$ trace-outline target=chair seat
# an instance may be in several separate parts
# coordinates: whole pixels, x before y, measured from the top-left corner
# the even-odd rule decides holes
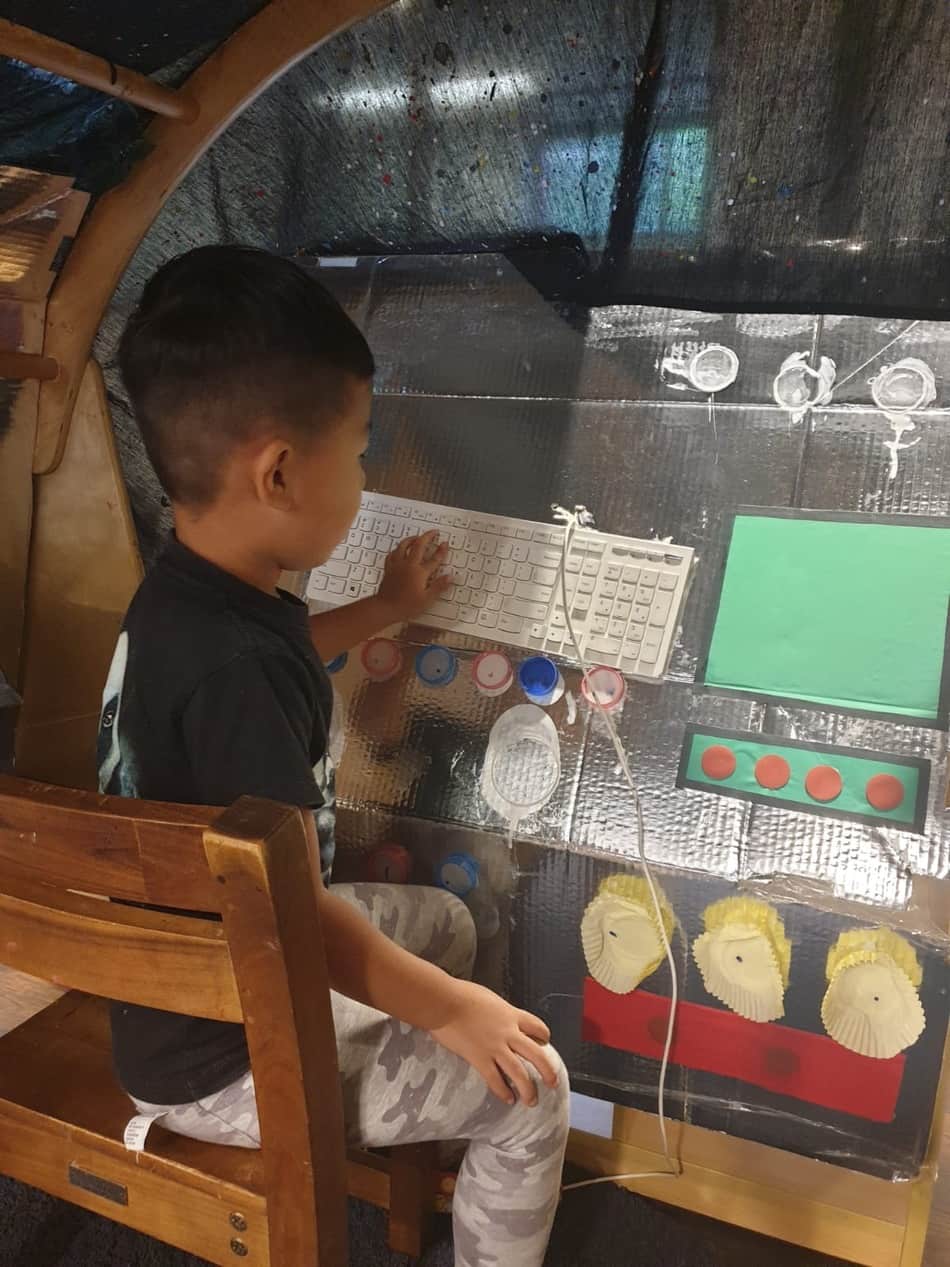
[[[0,1040],[0,1115],[9,1103],[50,1118],[122,1146],[124,1128],[136,1109],[117,1083],[112,1063],[108,1002],[71,991]],[[181,1168],[260,1194],[264,1192],[260,1150],[203,1143],[167,1132],[157,1124],[151,1128],[142,1160],[148,1169],[176,1177]]]

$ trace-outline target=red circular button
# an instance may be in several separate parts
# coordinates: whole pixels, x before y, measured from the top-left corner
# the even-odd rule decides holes
[[[761,787],[771,790],[779,790],[787,785],[791,777],[791,773],[789,765],[785,758],[775,754],[769,754],[757,760],[754,770],[756,780]]]
[[[732,751],[723,745],[713,745],[705,750],[701,759],[701,767],[703,772],[708,778],[716,780],[724,780],[729,778],[734,774],[736,767],[736,758]]]
[[[832,801],[840,795],[843,785],[840,773],[833,767],[825,765],[812,767],[805,779],[805,790],[813,800],[824,803]]]
[[[905,789],[902,781],[892,774],[881,773],[872,777],[868,782],[866,788],[866,799],[874,809],[883,812],[895,810],[902,804],[905,794]]]

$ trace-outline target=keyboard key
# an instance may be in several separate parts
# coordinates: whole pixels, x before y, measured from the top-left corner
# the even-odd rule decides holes
[[[577,587],[577,592],[586,595],[593,595],[596,587],[595,578],[587,577],[581,577]]]
[[[568,574],[575,574],[581,571],[582,561],[577,555],[570,555],[566,563],[565,569]]]
[[[612,610],[612,604],[611,599],[600,597],[595,599],[594,606],[594,611],[597,616],[606,617],[610,617]]]
[[[478,611],[475,607],[466,605],[460,605],[458,617],[458,623],[474,625],[477,621]]]
[[[620,652],[621,646],[620,640],[598,634],[589,636],[587,642],[587,648],[601,653],[616,654]]]
[[[533,533],[532,529],[522,526],[515,529],[514,535],[517,540],[526,542],[531,541]]]
[[[561,560],[561,552],[551,549],[544,549],[534,546],[529,551],[529,561],[539,566],[558,568]]]
[[[346,548],[345,554],[346,560],[352,564],[359,563],[361,550],[353,547]]]
[[[453,621],[457,619],[459,614],[460,606],[457,602],[440,599],[432,603],[422,618],[424,620],[426,616],[431,616]]]
[[[504,577],[499,581],[499,587],[501,594],[510,596],[514,594],[517,587],[515,581]]]
[[[529,626],[528,633],[529,637],[540,639],[544,639],[547,633],[547,628],[543,622],[535,622]]]
[[[557,579],[558,574],[554,569],[535,566],[533,575],[533,579],[539,584],[543,586],[553,586]]]
[[[349,565],[345,562],[338,561],[331,558],[323,566],[323,571],[331,576],[344,578],[349,576]]]
[[[495,552],[497,558],[502,559],[507,559],[511,558],[512,544],[510,541],[499,537]]]
[[[496,539],[492,536],[486,536],[481,541],[479,549],[479,553],[485,556],[494,556],[496,547]]]
[[[382,573],[379,569],[369,567],[371,568],[366,568],[364,575],[365,582],[375,587],[380,583]]]
[[[503,613],[499,616],[498,627],[500,631],[512,634],[521,634],[523,627],[523,620],[511,614]]]
[[[606,618],[600,615],[594,615],[590,621],[590,629],[592,633],[605,635],[608,631],[608,622]]]
[[[611,637],[622,639],[625,633],[626,627],[626,623],[624,620],[612,619],[609,624],[608,632]]]
[[[451,592],[451,596],[454,601],[461,605],[465,605],[470,603],[471,595],[470,589],[461,585],[457,585]]]
[[[319,590],[325,590],[327,587],[328,577],[320,571],[315,571],[311,576],[308,588],[310,591]]]
[[[486,574],[482,580],[482,587],[485,592],[490,593],[498,591],[499,581],[498,577]]]
[[[503,600],[503,595],[496,593],[487,594],[485,601],[485,606],[488,610],[496,612],[501,611]]]
[[[666,574],[661,574],[658,584],[659,590],[671,592],[675,590],[677,585],[677,577]]]
[[[640,583],[641,588],[655,588],[658,580],[658,572],[648,569],[641,570]]]
[[[338,594],[343,594],[344,590],[344,582],[340,578],[331,576],[328,580],[327,588],[328,592]]]
[[[618,597],[623,600],[629,602],[633,601],[636,595],[636,585],[623,583],[618,586]]]
[[[558,611],[556,610],[551,617],[550,623],[552,628],[560,630],[566,628],[566,619],[563,611]]]
[[[608,564],[604,570],[604,576],[606,580],[617,582],[621,581],[622,571],[621,567],[615,564]]]
[[[593,538],[584,538],[581,544],[582,548],[589,554],[598,555],[603,555],[605,548],[604,542]]]
[[[526,563],[521,563],[517,565],[515,574],[517,579],[521,581],[527,581],[531,579],[532,573],[532,569],[530,565]]]
[[[651,623],[656,623],[657,619],[665,623],[670,614],[672,603],[672,596],[667,593],[658,593],[652,608],[653,616]]]
[[[636,567],[628,566],[623,569],[623,581],[629,584],[636,584],[640,577],[640,569]]]
[[[456,529],[452,529],[448,535],[449,546],[454,550],[462,550],[464,547],[464,534]]]
[[[617,591],[617,583],[601,580],[600,585],[600,592],[604,597],[613,599],[616,595]]]
[[[350,580],[345,583],[344,593],[348,598],[355,599],[360,598],[361,586],[361,582]]]
[[[465,584],[470,588],[476,590],[480,589],[484,578],[482,573],[469,570],[465,575]]]
[[[631,607],[630,602],[618,600],[614,602],[613,614],[615,618],[622,621],[626,621],[630,615]]]
[[[351,579],[361,581],[364,579],[365,570],[363,566],[359,564],[357,564],[351,567],[350,574]]]
[[[527,560],[528,554],[527,548],[523,545],[516,542],[512,548],[511,558],[517,563],[523,563]]]
[[[517,616],[533,621],[539,621],[544,620],[547,614],[547,604],[532,602],[516,598],[505,598],[502,605],[503,611],[509,614]]]
[[[515,563],[509,560],[505,560],[500,565],[500,576],[508,578],[515,578],[516,568]]]
[[[639,650],[639,646],[642,641],[645,630],[644,626],[632,625],[628,627],[624,640],[626,646],[633,648],[633,654],[637,654]]]
[[[639,625],[647,624],[650,614],[650,606],[643,604],[636,604],[633,608],[631,618],[633,622]]]
[[[463,547],[468,553],[479,553],[479,541],[476,535],[471,533],[467,533],[464,538]]]
[[[484,607],[478,614],[477,620],[478,626],[489,628],[494,628],[498,620],[498,614]]]
[[[582,566],[582,575],[592,577],[596,577],[599,572],[599,562],[595,559],[586,559]]]
[[[515,593],[518,597],[540,602],[548,603],[551,599],[552,593],[551,589],[539,586],[533,582],[529,582],[521,581],[516,584]]]
[[[491,557],[485,557],[482,561],[483,568],[486,575],[498,576],[500,565],[498,559]]]
[[[621,670],[625,673],[631,673],[635,672],[637,665],[637,660],[626,656],[621,659],[620,664]]]

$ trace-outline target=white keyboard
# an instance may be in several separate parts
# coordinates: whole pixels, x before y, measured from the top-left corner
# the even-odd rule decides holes
[[[435,529],[450,548],[446,569],[456,577],[456,585],[421,617],[419,624],[576,660],[578,656],[569,636],[561,596],[559,568],[564,531],[560,527],[367,493],[355,525],[327,563],[311,573],[306,594],[314,606],[335,607],[377,592],[385,558],[402,539]],[[668,665],[695,554],[690,548],[577,529],[566,566],[571,618],[586,661],[616,667],[627,675],[647,681],[661,681]]]

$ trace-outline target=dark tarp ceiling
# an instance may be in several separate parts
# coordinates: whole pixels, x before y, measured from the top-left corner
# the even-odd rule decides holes
[[[697,306],[944,315],[950,305],[948,223],[950,103],[950,5],[922,0],[578,0],[466,3],[462,0],[405,0],[324,46],[261,96],[216,144],[209,156],[222,227],[236,202],[260,239],[289,254],[529,249],[542,291],[596,304],[639,301]],[[80,186],[98,192],[120,178],[139,153],[145,117],[130,107],[0,58],[0,160],[75,175]],[[157,0],[145,7],[122,0],[0,2],[0,14],[175,83],[261,4],[253,0]]]

